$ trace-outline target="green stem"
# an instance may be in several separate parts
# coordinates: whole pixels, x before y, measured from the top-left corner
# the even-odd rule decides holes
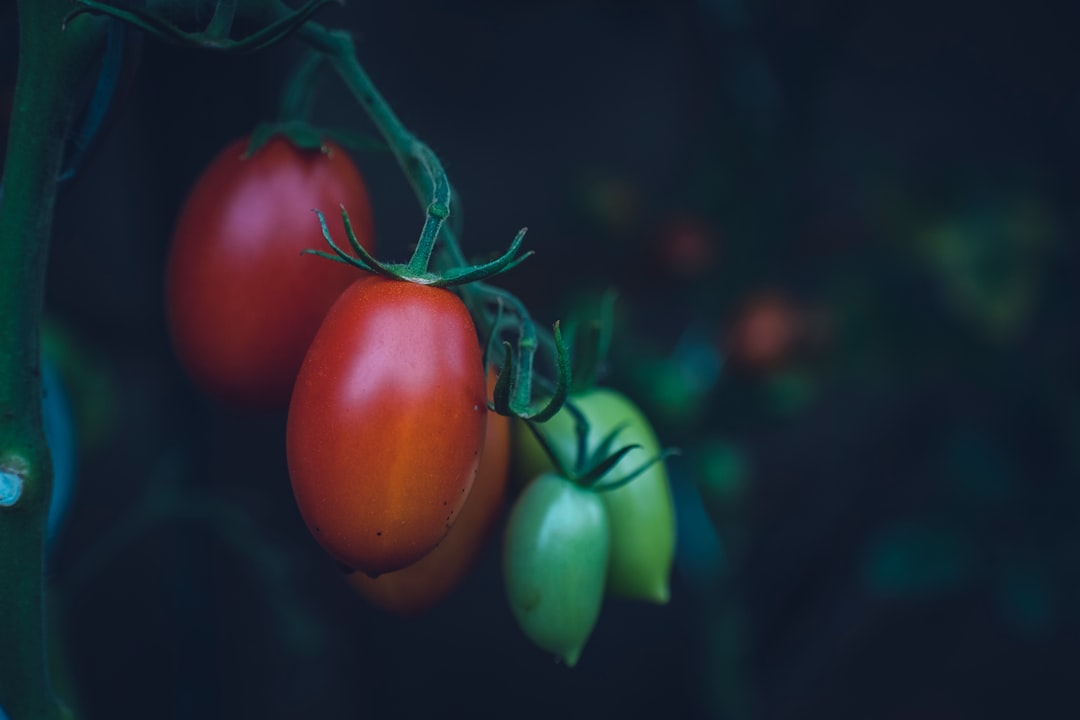
[[[355,47],[348,32],[331,30],[310,20],[297,30],[297,35],[315,50],[321,52],[365,110],[403,169],[410,185],[422,203],[428,204],[428,219],[424,226],[421,242],[428,236],[431,226],[436,226],[438,239],[442,240],[442,248],[451,263],[461,266],[466,263],[455,233],[441,221],[433,220],[431,207],[441,200],[448,209],[450,187],[441,163],[433,152],[408,130],[378,90],[356,57]],[[481,310],[482,283],[457,288],[469,310]],[[278,14],[288,12],[284,5],[279,5]],[[413,261],[409,262],[410,270],[419,253],[420,245]],[[474,317],[483,316],[483,312],[473,312]],[[430,235],[429,239],[433,245],[436,235]]]
[[[419,242],[409,264],[409,270],[415,277],[427,272],[436,241],[450,212],[451,193],[449,183],[438,159],[431,150],[420,143],[416,148],[418,161],[423,168],[431,186],[432,199],[427,207],[426,218]]]
[[[357,59],[354,44],[349,34],[343,31],[332,31],[313,21],[308,21],[297,30],[298,36],[313,48],[323,53],[350,90],[359,100],[378,130],[384,137],[420,198],[426,203],[432,201],[437,175],[445,182],[445,173],[436,156],[424,144],[408,131],[379,92]],[[288,12],[283,4],[279,11]],[[430,167],[422,167],[426,161]]]
[[[309,115],[315,99],[315,95],[319,82],[319,71],[324,60],[323,54],[316,52],[310,52],[295,67],[286,85],[286,89],[279,108],[277,119],[279,123],[302,121],[306,121]]]
[[[441,222],[445,218],[433,217],[432,209],[444,202],[448,211],[450,186],[440,162],[431,150],[408,131],[379,92],[357,59],[351,36],[341,31],[332,31],[310,20],[297,31],[300,38],[324,54],[342,79],[364,108],[396,157],[421,202],[427,204],[428,214],[424,232],[410,266],[422,261],[425,269],[432,249],[424,243],[434,244],[435,236],[441,237],[443,250],[452,264],[463,265],[467,261],[452,230]],[[514,296],[484,283],[477,282],[458,289],[477,321],[480,333],[490,329],[490,322],[482,306],[483,295],[499,295],[516,308],[523,326],[519,340],[520,361],[518,382],[514,392],[514,407],[523,410],[529,406],[535,353],[538,346],[536,330],[526,310]]]
[[[408,131],[379,92],[357,58],[353,41],[347,32],[330,30],[310,20],[298,30],[299,37],[324,55],[349,89],[362,105],[390,148],[421,202],[425,204],[427,217],[420,241],[409,264],[410,272],[417,275],[426,272],[436,238],[441,234],[444,245],[452,250],[455,256],[464,260],[456,238],[443,223],[448,214],[451,200],[450,186],[441,163],[433,151]]]
[[[512,407],[519,409],[527,409],[531,401],[531,392],[535,352],[538,346],[536,328],[522,302],[513,294],[495,286],[476,283],[482,287],[474,288],[492,298],[500,300],[510,308],[519,321],[518,349],[521,354],[516,384],[513,390]]]
[[[231,29],[236,15],[237,5],[237,0],[219,0],[215,8],[215,11],[205,31],[207,35],[216,36],[227,37]]]
[[[62,718],[65,712],[53,697],[47,671],[44,619],[43,543],[51,489],[51,465],[41,419],[40,323],[44,299],[46,261],[64,140],[72,124],[80,83],[102,47],[107,26],[102,18],[80,17],[63,30],[63,18],[70,8],[70,0],[20,0],[18,5],[20,29],[19,62],[0,200],[0,471],[7,476],[9,486],[19,486],[0,508],[0,703],[11,720]]]

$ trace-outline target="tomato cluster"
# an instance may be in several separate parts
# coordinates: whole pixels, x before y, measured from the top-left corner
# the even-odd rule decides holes
[[[326,242],[312,209],[346,208],[359,245],[372,249],[371,211],[362,179],[342,149],[329,143],[321,150],[302,150],[277,135],[247,156],[245,139],[232,144],[215,159],[191,192],[177,224],[166,272],[169,329],[180,360],[197,385],[223,402],[247,408],[288,408],[285,444],[288,470],[297,506],[313,537],[344,570],[353,589],[377,607],[406,617],[431,609],[464,580],[505,511],[512,433],[509,419],[488,409],[496,375],[486,376],[474,320],[459,295],[431,284],[375,274],[304,253]],[[519,465],[534,480],[521,491],[509,515],[504,542],[504,574],[510,604],[526,635],[573,666],[598,618],[604,593],[666,603],[675,535],[672,503],[662,462],[615,490],[587,487],[552,471],[579,462],[576,420],[564,408],[543,426],[555,464],[528,435],[517,442]],[[613,466],[599,485],[616,484],[661,450],[648,422],[626,398],[608,390],[592,390],[571,398],[589,428],[583,449],[590,457],[602,454],[603,438],[617,434],[619,444],[640,446]]]
[[[598,452],[607,438],[615,438],[615,446],[635,446],[591,487],[579,487],[569,479],[554,474],[555,465],[529,430],[522,425],[517,435],[518,464],[523,476],[536,478],[525,488],[511,514],[504,556],[504,572],[511,605],[523,629],[540,646],[557,654],[571,667],[576,661],[598,617],[605,589],[610,595],[662,604],[669,600],[669,579],[674,556],[676,531],[672,495],[663,462],[648,463],[661,455],[661,445],[646,418],[628,398],[610,389],[595,388],[571,397],[569,401],[588,425],[584,448],[579,448],[576,421],[567,407],[545,424],[542,431],[548,446],[563,467],[582,466],[581,449],[587,458]],[[514,572],[522,566],[532,568],[528,573]]]

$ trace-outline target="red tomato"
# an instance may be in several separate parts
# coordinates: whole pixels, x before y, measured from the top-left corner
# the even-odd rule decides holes
[[[798,338],[800,322],[797,311],[785,296],[771,292],[756,296],[745,306],[731,330],[728,351],[733,360],[742,366],[752,369],[765,371],[773,369],[786,359]]]
[[[415,563],[400,570],[372,578],[362,573],[352,573],[347,579],[355,591],[373,604],[398,616],[407,617],[417,616],[433,608],[455,589],[469,573],[494,528],[505,499],[509,461],[510,429],[509,418],[488,411],[485,438],[476,480],[462,511],[443,541],[431,552]],[[494,380],[493,374],[489,379],[489,390]]]
[[[340,563],[373,576],[405,568],[431,551],[443,538],[464,505],[475,478],[484,439],[487,410],[481,352],[472,319],[461,300],[448,290],[372,276],[352,284],[332,307],[314,339],[299,372],[290,405],[286,431],[287,459],[295,498],[308,527],[322,547]]]
[[[295,378],[307,349],[329,307],[362,271],[301,252],[307,248],[327,249],[314,209],[323,210],[336,241],[347,242],[338,207],[343,203],[359,240],[369,250],[373,249],[371,208],[364,182],[344,150],[328,141],[325,152],[300,150],[284,137],[276,136],[245,160],[246,137],[231,144],[204,171],[185,202],[175,229],[166,272],[166,304],[170,333],[181,363],[200,388],[226,403],[252,409],[286,408]]]

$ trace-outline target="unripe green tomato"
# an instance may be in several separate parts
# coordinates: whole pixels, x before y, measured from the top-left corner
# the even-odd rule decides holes
[[[575,665],[598,618],[603,599],[605,578],[609,555],[609,524],[604,506],[598,495],[554,474],[543,474],[528,485],[513,506],[506,529],[503,558],[504,580],[511,609],[524,633],[540,648],[554,653],[570,667]]]
[[[606,589],[613,595],[665,604],[670,598],[670,575],[674,557],[676,532],[673,500],[664,464],[658,461],[626,485],[613,490],[598,493],[607,509],[611,527],[611,559]],[[569,398],[588,420],[590,429],[587,439],[588,452],[595,451],[603,439],[620,425],[624,426],[612,446],[613,450],[636,443],[642,447],[629,453],[606,475],[597,482],[604,484],[617,482],[660,453],[660,444],[647,419],[633,403],[620,393],[604,388],[595,388]],[[552,446],[566,466],[572,467],[576,450],[576,436],[573,417],[565,408],[542,426]],[[553,471],[552,464],[526,426],[519,422],[516,432],[516,456],[520,475]]]

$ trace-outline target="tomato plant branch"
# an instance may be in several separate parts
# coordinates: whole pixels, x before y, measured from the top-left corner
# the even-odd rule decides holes
[[[232,25],[236,15],[237,5],[237,0],[220,0],[217,4],[213,15],[205,31],[208,35],[215,36],[227,37],[231,31]]]
[[[274,45],[292,33],[317,11],[329,4],[340,4],[340,0],[311,0],[294,11],[283,4],[277,5],[284,11],[275,15],[274,20],[241,39],[234,39],[229,35],[237,11],[255,9],[254,14],[266,14],[261,2],[246,2],[243,8],[238,7],[237,0],[222,0],[215,6],[215,13],[205,30],[197,32],[185,32],[162,14],[141,6],[117,7],[99,0],[76,0],[80,6],[66,15],[67,22],[83,14],[98,13],[122,20],[155,36],[178,45],[228,52],[242,53],[261,49]]]
[[[311,51],[300,61],[296,65],[283,93],[278,112],[278,122],[304,121],[308,118],[315,99],[315,92],[318,86],[318,75],[324,61],[323,54]]]
[[[419,275],[427,272],[429,267],[436,240],[450,211],[451,196],[449,183],[440,162],[433,152],[425,144],[419,143],[415,146],[417,160],[427,175],[431,188],[431,200],[427,207],[426,218],[419,241],[409,264],[409,272]]]
[[[62,718],[66,714],[52,694],[47,668],[44,619],[44,536],[51,491],[51,464],[43,428],[41,410],[40,324],[43,307],[47,255],[57,188],[63,163],[64,141],[73,123],[81,83],[103,45],[107,26],[101,18],[83,18],[64,29],[68,0],[21,0],[18,5],[19,33],[18,68],[0,201],[0,467],[8,492],[0,510],[0,694],[0,704],[12,720]]]
[[[472,315],[482,344],[494,329],[494,321],[483,299],[493,291],[479,281],[514,267],[529,255],[517,256],[524,231],[518,233],[508,251],[494,261],[480,265],[468,265],[452,229],[446,225],[453,192],[439,159],[427,146],[407,130],[378,91],[358,60],[350,33],[326,28],[308,18],[331,0],[311,0],[296,11],[281,0],[251,0],[241,6],[234,0],[219,0],[208,28],[195,34],[180,29],[163,16],[145,8],[120,8],[99,0],[78,0],[81,7],[68,18],[87,12],[102,13],[130,23],[170,42],[220,51],[245,51],[268,46],[293,31],[330,64],[360,103],[391,149],[426,211],[425,224],[413,256],[407,265],[383,264],[359,250],[354,260],[326,237],[335,255],[316,251],[318,255],[410,281],[444,287],[455,286]],[[526,417],[551,417],[561,403],[565,394],[558,392],[539,410],[532,406],[533,361],[538,346],[536,330],[523,306],[517,316],[522,325],[515,357],[517,381],[509,405],[498,407],[498,412]],[[568,386],[570,369],[560,338],[553,338],[558,374],[556,388]],[[228,36],[236,14],[263,27],[240,40]],[[451,262],[438,272],[429,269],[437,241],[441,239],[444,252]],[[302,97],[294,101],[292,87],[286,94],[286,105],[302,110]],[[282,128],[268,127],[257,132],[260,141]],[[290,127],[290,138],[307,135],[302,128]],[[312,70],[308,59],[301,66],[301,78]],[[307,137],[306,142],[317,142],[317,138]]]
[[[357,59],[354,44],[347,32],[330,30],[310,20],[299,29],[297,35],[315,49],[324,53],[331,65],[361,104],[390,147],[422,203],[426,204],[427,216],[420,242],[409,268],[414,273],[421,262],[426,269],[436,236],[442,240],[441,247],[452,266],[468,265],[453,230],[443,224],[449,209],[451,188],[437,156],[405,127],[378,91]],[[564,395],[557,394],[548,405],[538,410],[531,407],[534,356],[538,347],[536,328],[523,304],[511,294],[476,280],[469,285],[460,286],[459,291],[474,317],[482,340],[498,329],[484,302],[493,297],[501,298],[514,309],[520,324],[515,379],[509,406],[497,408],[500,412],[529,416],[550,417],[558,408]],[[559,387],[567,383],[568,364],[560,362]],[[500,265],[503,271],[524,258]],[[520,232],[512,248],[512,252],[522,237]],[[555,342],[557,354],[564,350]],[[288,9],[281,4],[278,12],[284,12]]]

